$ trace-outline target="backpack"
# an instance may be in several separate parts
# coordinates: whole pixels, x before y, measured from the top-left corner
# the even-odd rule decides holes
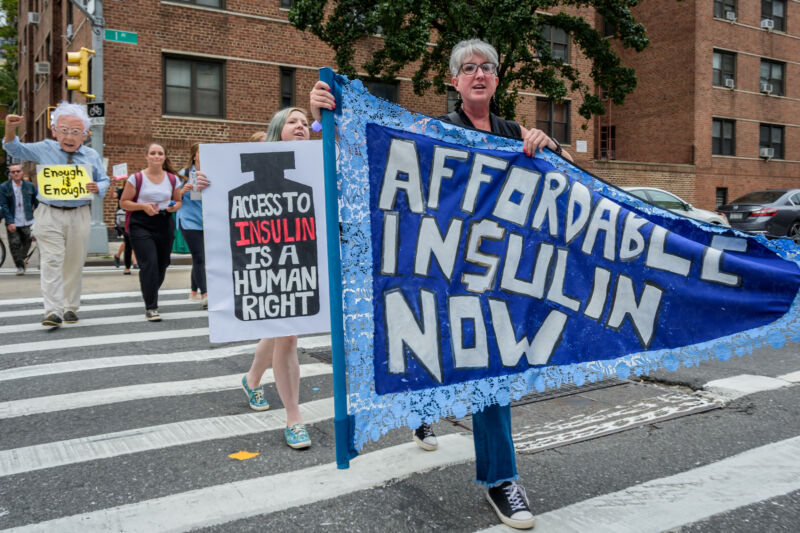
[[[135,187],[135,195],[132,202],[137,202],[144,178],[143,173],[140,171],[134,174],[136,184]],[[133,212],[125,210],[125,216],[124,225],[126,233],[129,233],[130,219]],[[173,192],[177,182],[177,178],[174,174],[167,172],[167,176],[170,182]]]

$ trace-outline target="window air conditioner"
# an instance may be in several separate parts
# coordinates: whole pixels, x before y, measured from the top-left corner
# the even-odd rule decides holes
[[[50,62],[34,62],[34,74],[41,75],[50,75]]]
[[[762,19],[760,24],[762,29],[772,30],[774,27],[774,21],[771,19]]]
[[[760,82],[760,90],[762,93],[771,94],[773,90],[773,88],[772,84],[764,82]]]
[[[39,22],[39,13],[37,12],[29,12],[28,15],[28,23],[31,24],[38,24]]]
[[[774,148],[770,147],[760,147],[759,152],[759,157],[767,159],[770,159],[774,157]]]
[[[734,79],[730,78],[726,78],[724,83],[725,87],[730,89],[734,89],[735,85],[735,83]]]
[[[725,17],[728,21],[733,22],[737,21],[736,20],[736,13],[733,11],[729,10],[725,12]]]

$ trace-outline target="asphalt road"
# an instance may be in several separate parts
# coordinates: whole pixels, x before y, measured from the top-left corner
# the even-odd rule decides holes
[[[502,531],[474,478],[470,420],[444,420],[435,426],[442,442],[438,452],[423,452],[411,444],[408,429],[394,430],[364,450],[347,471],[335,468],[328,339],[316,336],[300,339],[303,376],[300,395],[313,444],[307,451],[290,450],[282,441],[283,409],[272,382],[265,387],[271,411],[253,414],[238,383],[251,362],[252,342],[211,345],[205,332],[207,320],[198,303],[187,301],[188,267],[171,267],[161,295],[162,323],[145,322],[136,278],[111,267],[96,266],[84,273],[84,297],[80,323],[52,331],[39,327],[38,274],[17,277],[5,267],[0,274],[0,530],[27,531],[365,531]],[[766,347],[724,363],[716,361],[673,372],[658,372],[643,380],[617,381],[527,400],[512,408],[518,467],[542,532],[582,531],[795,532],[800,521],[800,360],[796,343],[777,348]],[[239,450],[259,454],[243,461],[228,457]]]

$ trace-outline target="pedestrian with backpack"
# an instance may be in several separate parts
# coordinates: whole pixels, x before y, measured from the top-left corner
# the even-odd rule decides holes
[[[127,211],[126,229],[140,268],[139,281],[145,305],[145,319],[153,322],[162,321],[158,310],[158,292],[164,280],[167,268],[169,264],[174,235],[174,220],[171,214],[181,208],[181,185],[162,145],[153,142],[147,146],[146,154],[147,168],[128,176],[120,201],[120,206]]]

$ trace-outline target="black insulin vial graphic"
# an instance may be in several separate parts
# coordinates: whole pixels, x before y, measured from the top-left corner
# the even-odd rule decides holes
[[[316,227],[312,187],[284,178],[285,171],[295,168],[294,152],[241,154],[241,172],[253,172],[255,179],[228,192],[228,207],[234,290],[235,317],[244,321],[314,315],[320,311]]]

